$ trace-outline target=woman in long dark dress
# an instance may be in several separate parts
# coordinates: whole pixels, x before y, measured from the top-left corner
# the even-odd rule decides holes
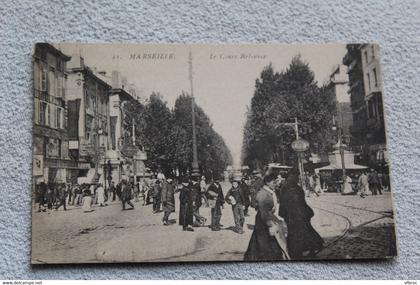
[[[257,214],[255,220],[255,225],[253,233],[250,240],[249,245],[244,257],[245,261],[284,260],[289,259],[287,252],[284,231],[281,227],[281,222],[274,214],[276,209],[275,204],[277,199],[274,191],[276,175],[270,174],[264,178],[265,185],[256,193],[256,204]]]
[[[303,259],[313,257],[316,251],[322,248],[324,241],[312,226],[310,221],[314,214],[313,210],[306,203],[304,191],[298,184],[299,178],[299,174],[297,166],[296,166],[289,171],[288,176],[280,191],[279,202],[279,216],[283,217],[287,225],[288,233],[287,237],[288,253],[292,259]]]
[[[179,224],[183,227],[183,231],[194,231],[190,226],[194,225],[193,224],[193,204],[192,189],[190,189],[189,182],[187,178],[184,178],[182,182],[182,187],[180,190],[180,198],[179,196],[180,201]]]

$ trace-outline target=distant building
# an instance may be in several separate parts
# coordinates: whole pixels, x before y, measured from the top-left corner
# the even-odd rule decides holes
[[[145,98],[142,97],[137,87],[134,83],[128,83],[127,78],[121,75],[120,71],[114,70],[113,69],[111,76],[106,78],[108,78],[109,85],[110,84],[111,84],[113,89],[121,89],[127,92],[134,99],[139,102],[143,104],[145,103]]]
[[[85,65],[82,57],[78,56],[74,56],[68,65],[68,95],[66,99],[69,107],[68,124],[69,146],[71,156],[78,161],[79,171],[79,183],[84,182],[90,183],[98,179],[99,175],[103,174],[103,165],[106,164],[106,152],[110,148],[109,135],[110,131],[109,100],[109,93],[111,86],[99,77],[92,69]]]
[[[351,139],[351,135],[350,130],[353,124],[353,119],[351,106],[350,101],[349,87],[348,83],[349,83],[347,71],[347,66],[340,64],[334,68],[332,73],[330,77],[328,86],[334,93],[337,104],[337,115],[335,118],[335,123],[338,128],[342,129],[347,144]]]
[[[66,64],[71,58],[48,43],[38,43],[35,47],[33,58],[33,93],[34,97],[33,160],[33,175],[35,179],[35,184],[40,182],[51,183],[57,183],[68,182],[72,174],[71,170],[77,167],[75,162],[71,160],[68,154],[67,115],[66,95],[65,90],[67,78],[66,69]]]
[[[124,140],[124,104],[133,100],[136,100],[136,91],[133,84],[127,84],[127,79],[121,76],[121,72],[113,70],[110,77],[105,72],[101,72],[100,77],[113,87],[108,92],[109,100],[110,128],[109,137],[109,148],[106,153],[106,159],[111,171],[110,175],[113,181],[120,181],[125,176],[130,176],[132,168],[131,164],[131,158],[125,156],[124,151],[124,147],[129,143]]]
[[[347,47],[347,53],[343,59],[343,64],[348,66],[350,100],[353,114],[353,127],[351,128],[352,140],[352,147],[356,154],[356,159],[357,163],[379,168],[386,166],[387,155],[384,122],[382,96],[382,84],[379,48],[377,45],[369,44],[349,44]]]
[[[387,155],[386,142],[386,138],[384,122],[383,103],[383,99],[382,72],[380,62],[380,53],[379,46],[375,44],[365,44],[361,46],[363,72],[365,91],[365,99],[367,111],[367,124],[368,132],[367,134],[369,162],[373,165],[377,165],[386,164]]]
[[[124,174],[129,175],[126,171],[123,165],[128,162],[127,158],[122,151],[124,146],[127,142],[124,141],[124,104],[129,101],[134,100],[129,93],[127,93],[124,89],[116,88],[111,89],[109,94],[110,106],[110,148],[107,153],[107,159],[109,160],[112,167],[112,180],[119,181]]]

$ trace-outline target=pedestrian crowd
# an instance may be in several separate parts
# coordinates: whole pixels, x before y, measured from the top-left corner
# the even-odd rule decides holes
[[[325,192],[338,192],[344,195],[358,195],[363,198],[370,195],[374,196],[379,194],[380,196],[384,191],[388,191],[389,187],[389,180],[387,176],[373,169],[368,170],[363,170],[358,173],[348,173],[335,183],[328,183],[331,185],[327,186],[324,180],[322,183],[322,176],[316,173],[312,174],[305,172],[303,176],[304,191],[307,198],[314,194],[317,198]]]
[[[50,213],[53,208],[57,210],[61,207],[66,210],[66,205],[73,205],[80,208],[87,213],[93,211],[93,205],[100,207],[106,207],[110,201],[121,201],[122,211],[134,209],[136,202],[143,206],[152,204],[151,209],[155,215],[163,212],[162,223],[165,227],[176,223],[175,219],[169,220],[171,213],[175,212],[175,194],[179,191],[179,212],[178,223],[185,232],[194,232],[194,228],[208,226],[211,231],[219,231],[223,229],[229,229],[240,235],[244,233],[244,222],[250,208],[256,209],[255,224],[250,242],[244,258],[248,260],[269,260],[309,258],[322,248],[323,240],[311,225],[310,221],[314,214],[311,208],[306,204],[304,191],[299,185],[297,168],[292,168],[285,179],[280,175],[269,173],[264,176],[258,171],[254,171],[252,175],[244,177],[240,174],[232,176],[230,189],[222,189],[221,178],[217,176],[213,177],[212,181],[207,182],[205,176],[201,177],[197,175],[185,176],[175,179],[171,176],[166,177],[160,172],[150,180],[142,179],[136,184],[131,181],[123,180],[116,184],[112,182],[105,188],[101,183],[95,184],[48,184],[42,183],[38,185],[36,198],[39,204],[38,210]],[[222,210],[225,206],[231,208],[234,222],[233,226],[225,227],[221,224]],[[199,212],[202,207],[210,207],[210,222],[207,226],[207,218]]]

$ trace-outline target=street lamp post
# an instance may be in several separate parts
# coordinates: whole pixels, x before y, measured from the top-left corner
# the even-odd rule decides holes
[[[338,129],[335,122],[335,118],[333,115],[333,131],[337,130],[339,132],[337,133],[338,139],[337,137],[338,141],[337,144],[340,155],[342,171],[342,175],[343,187],[345,182],[346,176],[345,157],[344,158],[345,150],[345,146],[347,146],[343,143],[343,139],[344,135],[343,132],[342,127],[338,127]]]
[[[195,118],[195,105],[193,89],[193,75],[192,58],[192,54],[190,50],[189,55],[189,78],[190,84],[191,98],[191,102],[192,124],[192,135],[193,151],[192,172],[192,176],[199,176],[199,166],[198,162],[197,143],[196,133]]]
[[[137,173],[136,165],[135,154],[133,154],[132,163],[133,161],[133,183],[135,186],[136,182],[136,171]],[[135,141],[135,120],[136,119],[132,118],[132,144],[134,148],[136,148]]]
[[[300,181],[303,189],[304,187],[305,189],[303,173],[304,175],[303,160],[303,155],[305,151],[309,148],[309,144],[307,141],[300,139],[299,134],[297,117],[295,117],[295,122],[291,123],[282,123],[279,125],[290,126],[294,128],[296,139],[292,144],[292,147],[294,151],[296,151],[298,159],[298,165]]]

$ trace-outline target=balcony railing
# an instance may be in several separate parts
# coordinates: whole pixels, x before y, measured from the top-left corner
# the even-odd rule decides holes
[[[43,91],[34,89],[34,97],[39,99],[39,100],[47,102],[64,108],[65,106],[65,102],[62,98],[51,96],[47,91]]]

